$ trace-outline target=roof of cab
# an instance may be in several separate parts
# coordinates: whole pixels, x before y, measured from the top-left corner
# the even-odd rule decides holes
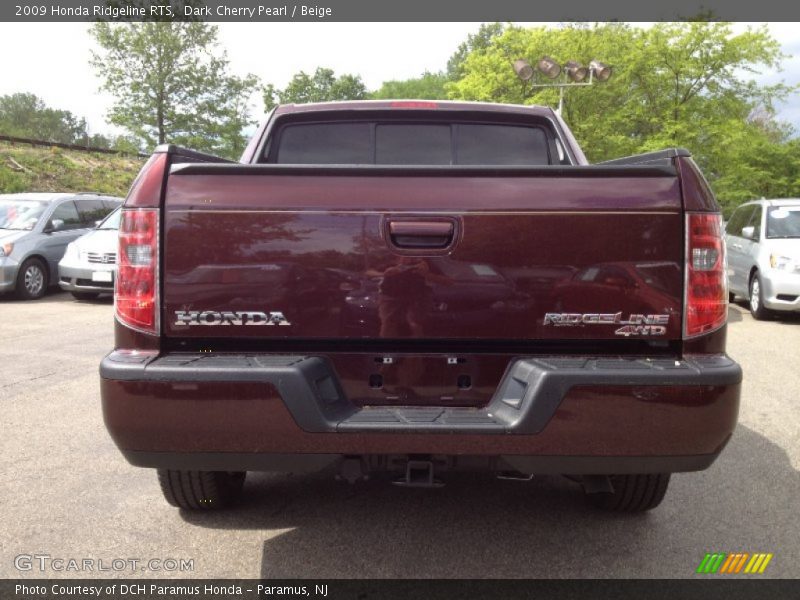
[[[515,113],[534,114],[544,116],[551,116],[554,111],[547,106],[491,103],[480,102],[411,99],[400,99],[396,100],[370,100],[342,101],[300,104],[284,104],[276,107],[275,114],[282,114],[306,112],[325,111],[378,110],[453,110],[504,113]]]

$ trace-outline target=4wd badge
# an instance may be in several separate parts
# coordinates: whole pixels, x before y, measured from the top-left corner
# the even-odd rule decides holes
[[[666,335],[666,326],[669,322],[670,314],[631,314],[627,320],[622,320],[622,312],[616,313],[546,313],[543,324],[564,327],[604,325],[622,325],[613,332],[617,335],[628,337],[632,335],[657,336]]]

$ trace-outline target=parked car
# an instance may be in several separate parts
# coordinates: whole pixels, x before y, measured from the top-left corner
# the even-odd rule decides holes
[[[560,116],[546,107],[423,101],[372,101],[280,106],[256,134],[238,163],[170,145],[157,148],[132,187],[122,212],[115,298],[115,348],[100,363],[100,385],[105,425],[124,456],[134,465],[155,468],[167,502],[182,509],[215,509],[231,504],[242,491],[247,470],[307,472],[330,466],[351,483],[377,472],[393,471],[400,486],[437,487],[448,470],[481,469],[522,478],[554,472],[579,478],[592,503],[609,510],[645,511],[662,502],[672,473],[707,469],[735,432],[743,371],[724,353],[728,306],[721,208],[687,150],[672,149],[590,165]],[[548,298],[544,286],[560,284],[560,298]]]
[[[738,296],[748,299],[750,311],[754,318],[761,320],[780,312],[800,312],[800,199],[762,199],[743,204],[733,213],[726,226],[726,242],[728,257],[728,274],[729,300],[732,301]]]
[[[118,233],[121,215],[121,208],[117,208],[104,219],[96,228],[67,245],[66,251],[59,264],[59,285],[63,290],[68,291],[77,299],[82,300],[94,299],[102,293],[113,293],[114,277],[116,270],[116,257],[118,241]]]
[[[0,292],[15,292],[20,299],[37,299],[45,294],[49,286],[57,281],[58,265],[68,244],[86,233],[122,203],[123,199],[91,193],[24,193],[0,195]]]

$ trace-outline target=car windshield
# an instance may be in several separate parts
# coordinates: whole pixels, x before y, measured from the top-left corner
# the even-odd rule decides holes
[[[47,203],[33,200],[4,199],[0,199],[0,229],[21,230],[31,230],[35,226],[47,207]]]
[[[98,226],[97,229],[101,229],[118,230],[120,226],[121,214],[121,209],[119,208],[110,213]]]
[[[768,214],[766,234],[766,238],[800,238],[800,206],[780,206],[769,209]]]

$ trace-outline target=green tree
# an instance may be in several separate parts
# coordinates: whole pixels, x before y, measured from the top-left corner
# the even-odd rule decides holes
[[[82,143],[86,136],[86,122],[84,118],[79,118],[69,111],[54,109],[46,106],[42,99],[31,93],[16,93],[10,95],[0,96],[0,133],[11,136],[29,138],[46,141],[64,143]]]
[[[682,146],[690,149],[724,204],[733,204],[749,197],[767,195],[769,175],[785,166],[767,165],[760,158],[767,147],[781,155],[785,154],[789,130],[774,123],[774,104],[792,90],[783,84],[757,85],[749,76],[763,69],[777,70],[783,57],[779,45],[763,27],[735,34],[728,23],[691,22],[687,23],[660,23],[646,29],[615,23],[591,25],[580,24],[526,29],[510,26],[491,40],[489,46],[468,54],[462,62],[463,77],[446,85],[450,98],[556,106],[559,92],[552,88],[533,88],[517,78],[510,64],[520,57],[532,62],[547,54],[562,63],[573,59],[585,64],[595,58],[612,65],[615,71],[609,82],[566,90],[564,115],[590,160],[597,161],[673,146]],[[791,172],[781,181],[792,181]],[[760,119],[750,118],[758,110]]]
[[[447,98],[447,93],[445,89],[445,84],[448,80],[448,76],[444,72],[431,73],[426,71],[420,77],[403,80],[396,80],[384,82],[379,89],[371,94],[372,99],[427,99],[434,100]]]
[[[219,49],[216,26],[199,22],[182,23],[167,22],[115,23],[98,22],[93,26],[92,33],[101,50],[93,55],[91,63],[103,80],[102,87],[116,98],[109,114],[109,122],[124,128],[148,147],[167,142],[183,145],[233,158],[238,157],[246,142],[242,131],[253,123],[250,117],[248,99],[259,83],[252,73],[240,78],[230,73],[226,52]]]
[[[460,44],[455,53],[448,60],[446,73],[449,80],[456,81],[462,78],[466,73],[464,67],[464,62],[468,56],[482,53],[492,46],[496,38],[500,37],[505,30],[505,25],[500,22],[482,24],[477,32],[473,34],[469,34],[466,40]]]
[[[81,142],[80,142],[88,147],[109,149],[111,148],[112,140],[109,136],[97,133],[90,135],[86,134]]]
[[[112,138],[109,147],[112,149],[123,153],[135,155],[142,151],[140,144],[140,140],[133,136],[127,135],[117,135]]]
[[[296,73],[285,89],[278,89],[272,84],[266,85],[263,89],[263,97],[265,109],[270,112],[277,104],[295,103],[309,103],[316,102],[366,99],[368,95],[366,87],[359,75],[345,74],[337,77],[332,69],[318,67],[312,76],[302,71]]]

